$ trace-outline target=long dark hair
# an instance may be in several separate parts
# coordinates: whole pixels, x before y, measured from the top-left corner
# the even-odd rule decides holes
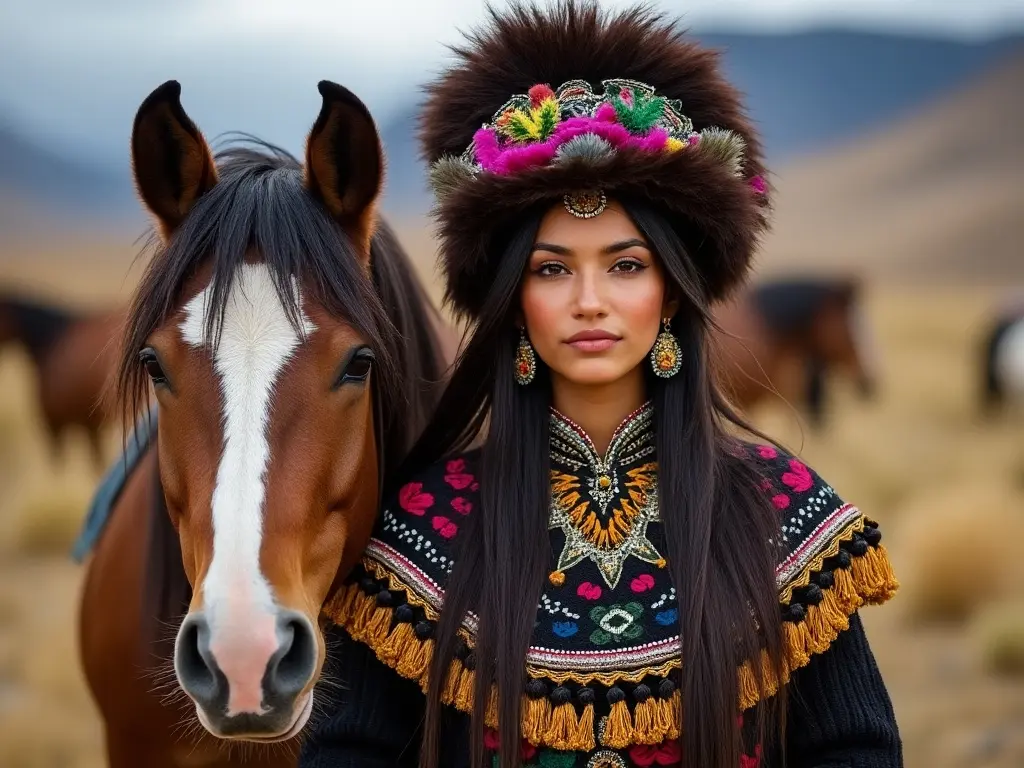
[[[742,457],[737,438],[728,432],[729,424],[751,431],[714,388],[708,352],[710,318],[699,275],[686,255],[682,239],[660,214],[638,201],[620,200],[664,267],[668,283],[682,301],[671,326],[685,354],[682,370],[668,381],[649,376],[647,392],[655,407],[660,506],[669,569],[677,592],[681,634],[684,763],[714,768],[736,768],[742,747],[738,718],[737,666],[745,659],[757,659],[763,647],[777,670],[781,669],[782,629],[774,582],[775,555],[768,543],[777,539],[777,517],[758,492],[756,470]],[[432,421],[410,454],[407,471],[468,447],[487,428],[481,454],[481,505],[464,526],[435,637],[436,649],[430,671],[421,767],[437,768],[441,725],[441,688],[458,644],[457,630],[468,609],[480,616],[474,654],[476,677],[471,734],[472,766],[484,767],[483,723],[491,681],[498,683],[500,763],[504,768],[519,767],[520,702],[527,652],[550,555],[547,528],[549,512],[549,423],[550,381],[542,364],[532,386],[516,386],[511,373],[518,336],[515,326],[519,289],[543,210],[534,210],[494,239],[504,245],[500,269],[483,304],[485,308],[458,362]],[[757,739],[764,742],[782,729],[778,697],[758,710]]]

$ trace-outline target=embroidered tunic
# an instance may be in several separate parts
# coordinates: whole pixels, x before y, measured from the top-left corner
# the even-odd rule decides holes
[[[649,404],[625,418],[602,456],[581,428],[554,411],[551,418],[551,508],[549,526],[552,568],[539,602],[534,634],[526,659],[528,681],[523,690],[523,754],[540,765],[597,768],[677,764],[679,759],[679,619],[675,592],[666,566],[658,498],[652,410]],[[453,566],[452,543],[478,503],[477,451],[441,463],[403,485],[384,509],[362,563],[324,613],[401,677],[424,683],[433,647],[432,635],[444,598],[444,586]],[[864,603],[882,603],[895,593],[896,583],[876,524],[846,502],[806,464],[769,446],[741,444],[761,469],[761,488],[780,515],[776,580],[785,636],[787,675],[781,680],[767,677],[769,695],[816,656],[827,653],[841,632],[861,632],[849,617]],[[462,642],[443,689],[442,700],[464,713],[472,710],[476,616],[469,613],[463,623]],[[740,714],[759,701],[752,670],[757,658],[739,666]],[[486,719],[490,729],[497,725],[493,693]],[[759,746],[751,745],[749,768],[760,762]],[[488,730],[488,744],[496,748],[496,733]]]

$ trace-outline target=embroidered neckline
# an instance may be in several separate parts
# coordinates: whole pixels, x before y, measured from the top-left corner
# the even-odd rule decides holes
[[[552,408],[550,441],[551,461],[551,507],[549,529],[560,529],[566,538],[555,569],[549,578],[555,586],[563,582],[565,571],[587,559],[594,561],[608,587],[615,589],[627,558],[634,557],[664,568],[665,561],[647,535],[648,524],[658,521],[657,464],[655,460],[653,407],[650,401],[628,415],[615,430],[604,455],[600,455],[588,434],[570,419]]]

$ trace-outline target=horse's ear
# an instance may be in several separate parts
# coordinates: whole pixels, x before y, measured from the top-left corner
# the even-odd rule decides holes
[[[324,80],[317,85],[323,99],[321,111],[307,138],[306,155],[306,185],[368,256],[369,243],[375,229],[375,205],[382,186],[384,159],[378,132],[373,119],[363,102],[343,86]]]
[[[131,158],[136,187],[143,202],[157,220],[163,237],[168,238],[180,224],[197,200],[217,183],[217,172],[211,152],[202,134],[185,112],[180,102],[181,84],[171,80],[158,87],[143,101],[136,114],[131,137]]]
[[[837,284],[839,298],[844,306],[850,306],[856,302],[862,291],[862,279],[858,276],[851,275],[839,280]]]

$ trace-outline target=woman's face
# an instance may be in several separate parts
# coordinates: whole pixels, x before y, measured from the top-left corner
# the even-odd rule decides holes
[[[663,270],[638,229],[620,204],[610,201],[605,211],[592,219],[577,219],[560,204],[551,208],[541,222],[522,287],[521,305],[525,328],[537,354],[552,371],[552,375],[577,385],[604,385],[618,381],[645,362],[658,334],[662,318],[670,315],[666,305],[666,283]]]

